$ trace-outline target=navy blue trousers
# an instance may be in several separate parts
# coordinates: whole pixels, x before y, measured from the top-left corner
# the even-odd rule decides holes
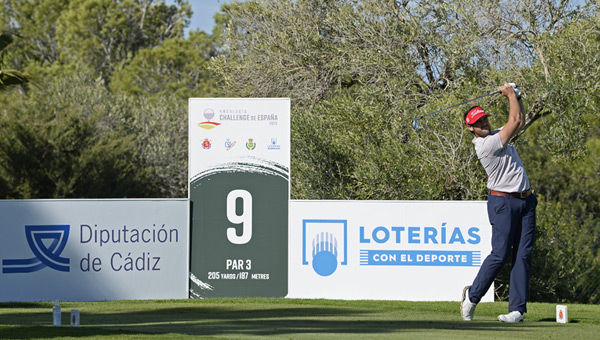
[[[514,311],[527,312],[526,305],[529,293],[529,284],[531,272],[531,259],[535,236],[537,198],[531,194],[525,198],[518,198],[488,195],[487,209],[492,231],[492,251],[485,259],[469,291],[469,298],[471,302],[478,303],[488,290],[503,266],[512,256],[509,291],[509,312]]]

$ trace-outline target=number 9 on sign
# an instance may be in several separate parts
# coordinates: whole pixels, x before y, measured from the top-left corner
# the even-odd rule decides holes
[[[230,192],[227,196],[227,217],[230,222],[234,224],[242,224],[242,234],[238,236],[235,228],[231,227],[227,229],[227,237],[230,242],[234,244],[246,244],[251,240],[252,236],[252,196],[247,190],[238,189]],[[237,204],[237,199],[242,199],[242,212],[239,216],[236,211]]]

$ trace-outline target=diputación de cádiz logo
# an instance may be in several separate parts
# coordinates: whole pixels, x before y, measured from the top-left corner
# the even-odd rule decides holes
[[[70,227],[69,225],[25,225],[25,231],[27,242],[35,257],[24,259],[4,259],[2,262],[2,269],[3,273],[30,273],[49,267],[58,271],[70,272],[70,259],[60,256],[67,243]]]
[[[203,112],[204,117],[207,121],[199,123],[198,122],[198,126],[204,129],[209,130],[210,130],[221,124],[219,123],[210,121],[214,116],[215,114],[213,110],[214,109],[208,108]]]
[[[309,265],[309,260],[312,265],[313,270],[320,276],[330,276],[338,269],[338,265],[347,265],[347,220],[319,220],[303,219],[302,236],[302,265]]]

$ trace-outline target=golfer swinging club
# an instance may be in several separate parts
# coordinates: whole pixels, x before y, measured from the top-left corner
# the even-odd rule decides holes
[[[536,213],[537,199],[532,193],[527,175],[521,160],[515,148],[509,141],[524,125],[524,111],[519,90],[506,83],[498,91],[509,100],[509,112],[507,124],[500,129],[492,131],[486,114],[480,106],[471,107],[465,114],[465,122],[468,128],[475,136],[472,142],[475,146],[476,153],[488,176],[487,187],[489,191],[487,205],[489,220],[492,227],[492,250],[483,263],[472,284],[463,288],[461,307],[462,319],[469,321],[473,319],[476,305],[488,290],[502,267],[512,255],[512,266],[510,277],[508,314],[499,315],[499,320],[505,322],[521,322],[526,311],[526,303],[528,298],[531,269],[531,256],[536,225]]]

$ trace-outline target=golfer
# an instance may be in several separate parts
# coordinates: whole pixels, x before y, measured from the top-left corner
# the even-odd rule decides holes
[[[532,193],[527,175],[521,160],[515,148],[509,141],[524,126],[524,110],[519,91],[506,83],[498,89],[509,101],[508,121],[502,128],[492,131],[486,114],[480,106],[471,107],[465,114],[465,123],[474,136],[473,142],[476,153],[488,176],[487,188],[488,192],[487,210],[492,230],[492,250],[483,263],[472,284],[463,288],[461,307],[461,312],[463,320],[472,321],[477,304],[488,290],[504,264],[512,257],[510,278],[508,314],[499,315],[499,320],[505,322],[521,322],[526,311],[526,303],[528,298],[531,269],[531,257],[536,225],[536,213],[537,199]]]

